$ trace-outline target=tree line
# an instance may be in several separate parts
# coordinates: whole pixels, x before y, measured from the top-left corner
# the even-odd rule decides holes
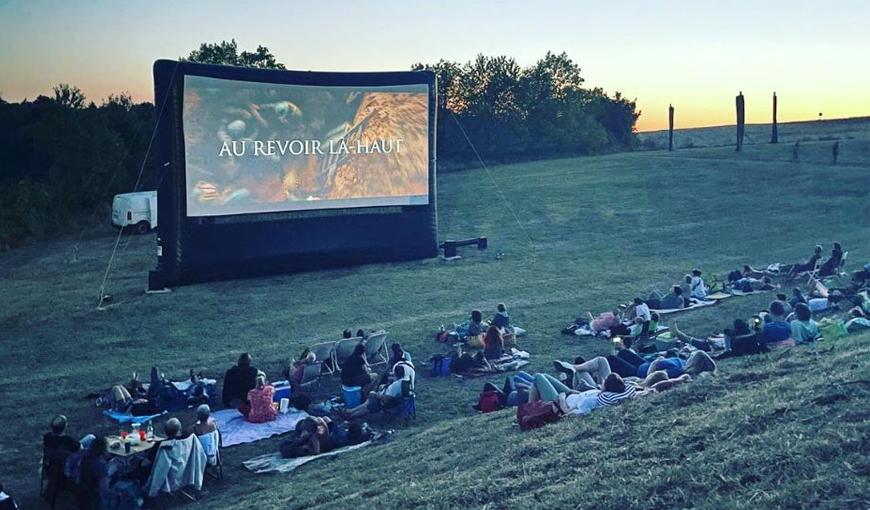
[[[83,223],[108,222],[113,195],[133,190],[154,128],[156,112],[151,102],[135,103],[126,92],[108,97],[98,105],[87,100],[79,88],[61,83],[50,94],[13,104],[0,98],[0,251],[19,245],[27,239],[80,228]],[[623,150],[635,147],[634,125],[640,113],[635,104],[617,93],[611,96],[599,88],[584,88],[580,68],[565,54],[549,53],[535,64],[524,69],[511,58],[482,56],[463,64],[441,60],[435,64],[416,64],[411,69],[435,71],[439,81],[437,144],[439,169],[447,170],[478,165],[477,156],[465,136],[484,160],[493,163]],[[285,69],[267,49],[259,45],[255,51],[239,51],[235,40],[202,45],[183,60],[264,68]],[[158,177],[151,161],[146,161],[139,189],[156,189]]]

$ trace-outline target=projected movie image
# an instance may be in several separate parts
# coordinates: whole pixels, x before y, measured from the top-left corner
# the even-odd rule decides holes
[[[424,84],[370,87],[307,86],[240,81],[193,76],[184,76],[183,125],[188,216],[210,216],[302,210],[427,204],[429,196],[428,137],[428,86]]]

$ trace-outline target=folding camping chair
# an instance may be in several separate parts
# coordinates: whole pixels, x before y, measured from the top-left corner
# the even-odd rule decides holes
[[[170,508],[180,496],[193,501],[197,499],[187,489],[201,490],[202,483],[208,463],[208,458],[199,440],[193,434],[183,439],[173,439],[165,440],[158,445],[158,451],[150,474],[145,486],[145,492],[150,501],[155,507]],[[168,496],[168,501],[161,505],[159,500],[164,494]]]
[[[223,477],[222,468],[222,459],[221,457],[222,437],[220,433],[217,429],[212,432],[201,436],[197,436],[202,446],[207,458],[207,464],[205,470],[205,474],[213,478],[218,481],[222,481]]]
[[[325,342],[313,345],[309,348],[315,357],[315,362],[314,364],[317,368],[317,375],[325,373],[330,374],[334,373],[337,369],[335,358],[335,350],[337,342],[332,341],[330,342]]]
[[[341,340],[336,342],[334,351],[335,355],[334,358],[337,370],[341,372],[341,367],[354,351],[355,347],[363,341],[362,337],[354,337]]]
[[[402,381],[402,400],[395,406],[390,409],[391,415],[396,418],[400,418],[404,420],[404,425],[408,426],[411,420],[416,418],[416,398],[415,391],[410,381]]]
[[[847,276],[847,272],[845,270],[845,265],[849,251],[845,251],[842,256],[840,263],[836,271],[836,276],[844,277]]]
[[[389,360],[389,354],[386,344],[388,332],[381,330],[371,335],[367,338],[365,343],[366,349],[366,357],[370,365],[386,364]]]
[[[817,259],[813,270],[808,272],[808,276],[807,285],[810,285],[813,281],[817,279],[819,271],[823,263],[822,264],[821,258]]]

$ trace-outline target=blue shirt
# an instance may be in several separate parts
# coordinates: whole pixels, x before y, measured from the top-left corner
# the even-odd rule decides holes
[[[788,322],[782,321],[773,321],[765,324],[762,331],[762,339],[764,343],[774,343],[783,341],[791,338],[791,328]]]
[[[665,358],[659,361],[658,366],[667,372],[669,378],[674,378],[679,376],[683,373],[684,363],[681,358],[674,357],[672,358]],[[639,366],[637,376],[644,379],[648,374],[649,368],[652,362],[645,362]]]

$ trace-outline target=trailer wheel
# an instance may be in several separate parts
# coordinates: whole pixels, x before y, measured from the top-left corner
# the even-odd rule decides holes
[[[134,228],[135,233],[140,234],[147,234],[150,230],[150,225],[148,221],[143,220],[137,223]]]

